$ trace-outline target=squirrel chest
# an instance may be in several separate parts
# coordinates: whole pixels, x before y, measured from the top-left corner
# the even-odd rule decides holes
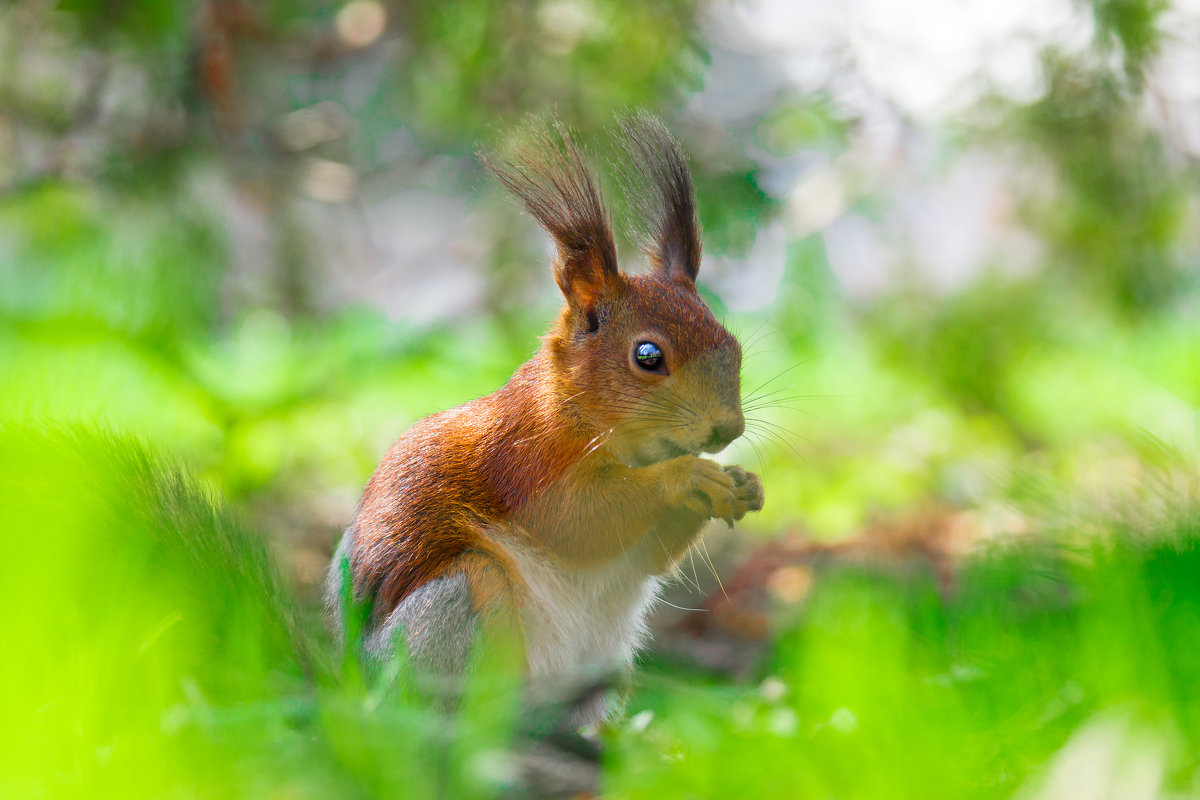
[[[530,677],[537,679],[552,679],[564,675],[586,676],[591,672],[628,664],[647,635],[644,618],[659,589],[660,579],[619,558],[603,565],[564,571],[530,548],[516,543],[502,545],[526,587],[526,600],[521,617],[526,637],[526,660]]]

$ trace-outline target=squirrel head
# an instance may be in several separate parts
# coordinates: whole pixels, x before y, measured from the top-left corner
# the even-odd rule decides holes
[[[637,238],[651,265],[648,273],[626,274],[619,269],[610,220],[595,180],[564,127],[532,130],[511,161],[484,161],[556,242],[554,277],[568,302],[546,340],[556,401],[568,405],[598,444],[629,466],[642,466],[686,454],[720,451],[745,431],[740,398],[741,346],[717,320],[695,290],[702,248],[693,185],[685,157],[676,141],[657,118],[641,114],[622,121],[626,162],[619,174],[638,223]]]

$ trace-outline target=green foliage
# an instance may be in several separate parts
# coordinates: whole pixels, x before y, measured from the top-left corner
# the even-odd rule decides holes
[[[1140,85],[1149,60],[1158,53],[1163,35],[1159,18],[1168,7],[1166,0],[1089,0],[1096,25],[1096,37],[1099,45],[1104,49],[1119,48],[1124,64],[1125,75]]]
[[[9,428],[0,433],[0,529],[6,532],[2,582],[6,612],[0,624],[11,658],[5,659],[2,689],[8,732],[0,749],[6,793],[38,787],[49,796],[72,794],[86,787],[102,796],[139,785],[162,792],[177,780],[196,780],[229,745],[206,735],[207,726],[249,727],[265,743],[293,712],[287,698],[298,690],[312,656],[310,647],[296,629],[292,608],[263,541],[247,533],[185,479],[162,468],[137,447],[87,432],[42,432]]]
[[[185,339],[210,333],[214,328],[225,259],[224,244],[211,221],[184,202],[163,202],[161,198],[113,196],[97,189],[48,185],[32,191],[18,202],[0,206],[0,225],[12,234],[0,274],[0,311],[10,320],[49,334],[65,334],[72,327],[106,331],[168,352]]]
[[[178,50],[183,50],[180,44],[185,35],[187,26],[201,4],[195,0],[182,0],[166,3],[155,0],[123,0],[117,3],[111,3],[104,0],[59,0],[56,10],[73,18],[80,29],[80,33],[85,40],[111,40],[143,50],[156,51],[173,46]]]
[[[1146,127],[1139,117],[1139,99],[1113,73],[1049,54],[1044,64],[1048,90],[1042,98],[1014,115],[1017,138],[1047,159],[1061,185],[1059,192],[1041,193],[1030,202],[1030,219],[1052,249],[1051,263],[1055,269],[1071,270],[1079,284],[1128,313],[1141,313],[1168,305],[1188,278],[1178,260],[1177,246],[1186,216],[1187,190],[1178,167],[1170,162],[1160,136]]]
[[[958,296],[946,300],[917,294],[905,295],[883,306],[874,321],[882,355],[914,372],[924,367],[955,404],[970,412],[987,411],[1012,417],[1011,402],[1005,380],[1031,352],[1054,336],[1055,319],[1043,284],[1017,284],[997,279],[983,280]]]
[[[836,109],[828,98],[819,96],[815,98],[787,98],[775,104],[756,126],[755,141],[768,152],[776,156],[785,157],[803,148],[819,147],[830,150],[837,150],[846,147],[849,132],[847,123],[838,114]]]
[[[7,719],[0,742],[0,793],[7,797],[118,797],[182,793],[199,797],[252,797],[283,790],[301,797],[351,796],[494,797],[498,778],[471,760],[479,753],[502,752],[514,729],[516,668],[511,643],[490,643],[478,649],[480,679],[471,684],[456,728],[425,702],[395,692],[396,673],[354,678],[355,660],[334,671],[331,645],[318,623],[302,619],[265,543],[189,478],[129,441],[77,429],[45,430],[8,426],[0,430],[0,530],[4,530],[6,558],[0,568],[1,631],[8,656],[0,666],[0,699]]]
[[[405,689],[403,658],[376,674],[361,671],[353,658],[334,670],[332,644],[297,615],[264,543],[186,477],[129,442],[81,430],[9,428],[0,431],[0,528],[8,533],[0,590],[7,612],[0,621],[8,656],[0,665],[0,694],[7,722],[0,744],[0,791],[10,797],[181,793],[193,796],[256,796],[281,789],[300,797],[494,797],[515,779],[517,649],[500,642],[477,653],[475,676],[455,723]],[[1058,536],[994,550],[973,560],[948,596],[939,594],[929,576],[844,569],[822,574],[800,617],[780,632],[760,686],[722,685],[648,665],[629,704],[630,717],[608,732],[604,788],[613,798],[710,796],[1001,797],[1036,790],[1072,752],[1100,759],[1109,780],[1161,781],[1165,791],[1188,791],[1198,775],[1200,662],[1192,644],[1200,633],[1200,528],[1193,509],[1185,507],[1136,526],[1101,522],[1104,537]],[[1132,759],[1150,754],[1162,775],[1125,772]]]
[[[696,83],[700,57],[693,40],[697,5],[691,0],[668,0],[650,3],[632,3],[621,0],[492,3],[484,0],[456,3],[427,2],[414,4],[407,20],[414,49],[409,60],[413,73],[405,92],[419,125],[443,142],[470,150],[481,136],[510,128],[526,113],[550,110],[588,131],[611,123],[613,113],[634,107],[657,106],[683,86]]]
[[[758,229],[774,210],[776,204],[770,201],[758,186],[753,168],[715,173],[702,173],[696,177],[696,191],[701,204],[699,210],[701,225],[704,232],[706,249],[718,253],[745,254],[753,243]]]
[[[940,598],[927,575],[901,577],[853,570],[823,577],[798,627],[781,633],[767,679],[757,688],[710,688],[649,673],[630,705],[630,713],[653,712],[647,727],[629,724],[613,732],[608,787],[613,797],[1006,797],[1036,791],[1070,751],[1085,759],[1110,782],[1122,777],[1134,785],[1156,785],[1160,776],[1134,776],[1121,761],[1145,754],[1163,758],[1163,791],[1190,792],[1197,777],[1196,698],[1190,689],[1200,678],[1200,664],[1190,643],[1200,630],[1200,591],[1188,576],[1200,568],[1200,530],[1191,514],[1147,534],[1116,526],[1114,541],[1080,547],[1030,544],[995,552],[976,560],[947,599]],[[1099,730],[1116,741],[1109,750],[1091,736]]]

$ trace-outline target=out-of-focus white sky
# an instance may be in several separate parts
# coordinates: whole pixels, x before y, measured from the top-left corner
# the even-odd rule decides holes
[[[1091,16],[1070,0],[853,0],[843,3],[752,0],[718,7],[711,29],[715,40],[727,48],[770,53],[789,80],[802,89],[817,90],[829,84],[832,71],[851,63],[869,88],[910,116],[930,123],[977,100],[983,90],[991,88],[1017,101],[1035,100],[1042,88],[1037,52],[1050,42],[1070,51],[1086,48],[1092,36]]]
[[[709,280],[733,310],[759,310],[771,304],[782,275],[787,240],[820,233],[833,273],[851,297],[869,298],[907,279],[935,292],[960,288],[986,267],[1021,272],[1037,264],[1038,243],[1015,219],[1014,168],[998,153],[958,146],[948,159],[943,134],[990,96],[1021,104],[1036,101],[1045,90],[1040,53],[1049,46],[1074,56],[1090,48],[1095,33],[1092,15],[1084,3],[1067,0],[858,0],[843,1],[749,0],[714,5],[706,26],[712,45],[712,66],[702,91],[691,101],[692,113],[728,125],[759,117],[781,93],[824,93],[838,112],[855,121],[849,151],[834,159],[820,152],[800,152],[785,160],[751,152],[767,172],[764,187],[786,202],[781,220],[762,232],[747,258],[710,260]],[[1146,115],[1182,152],[1200,157],[1200,0],[1178,0],[1163,14],[1164,46],[1149,71]],[[876,199],[870,216],[855,211],[857,201]]]

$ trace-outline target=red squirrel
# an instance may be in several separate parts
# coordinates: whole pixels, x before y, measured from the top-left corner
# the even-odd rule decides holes
[[[530,684],[563,685],[614,669],[627,670],[645,634],[644,617],[659,588],[711,518],[736,519],[763,506],[762,485],[755,474],[699,456],[721,451],[745,431],[740,395],[741,344],[717,320],[695,290],[702,246],[691,174],[678,144],[658,119],[642,114],[622,122],[627,161],[622,183],[639,194],[629,200],[643,224],[639,239],[651,269],[638,275],[620,271],[610,220],[596,181],[565,129],[534,131],[507,162],[484,157],[485,163],[556,243],[553,275],[567,302],[534,356],[494,393],[419,421],[400,436],[371,477],[330,569],[328,595],[336,619],[346,563],[356,601],[370,603],[364,648],[383,656],[403,641],[415,664],[439,674],[460,674],[478,627],[504,619],[520,630]]]

